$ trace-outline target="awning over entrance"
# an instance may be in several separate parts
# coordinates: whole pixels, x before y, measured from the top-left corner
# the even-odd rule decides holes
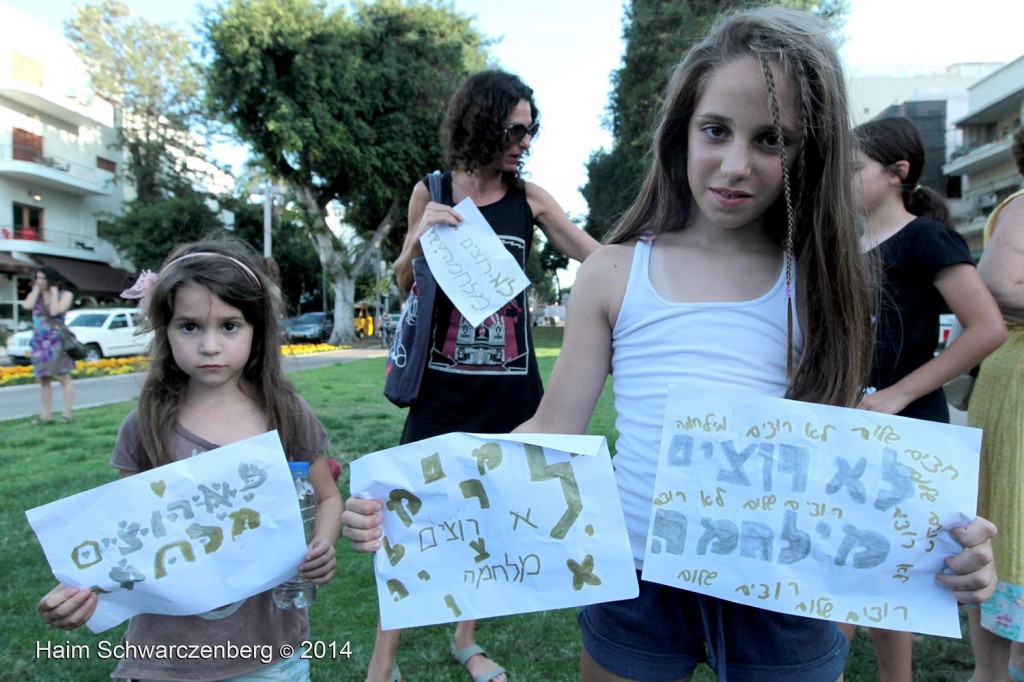
[[[52,266],[57,269],[58,273],[74,285],[84,294],[118,294],[132,285],[135,279],[132,273],[120,268],[116,268],[104,263],[40,254],[33,254],[41,263]]]
[[[30,262],[18,259],[7,253],[0,253],[0,273],[12,275],[30,275],[38,266]]]

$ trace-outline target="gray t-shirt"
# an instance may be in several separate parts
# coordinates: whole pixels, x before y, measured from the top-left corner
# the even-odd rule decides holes
[[[310,639],[307,610],[283,610],[274,606],[270,591],[265,591],[223,610],[224,618],[213,612],[199,616],[175,616],[143,614],[132,617],[123,641],[133,646],[125,649],[130,654],[120,661],[112,676],[116,678],[131,678],[200,681],[225,679],[257,669],[265,665],[263,655],[271,652],[274,661],[279,660],[281,646],[288,643],[297,650],[301,642]],[[134,410],[123,420],[110,464],[123,472],[136,473],[147,468],[142,454],[137,447],[137,414]],[[302,398],[300,424],[304,451],[286,453],[290,460],[312,461],[326,453],[329,443],[325,429]],[[254,651],[255,657],[215,658],[178,656],[166,658],[159,649],[153,649],[155,656],[143,657],[139,649],[148,645],[170,647],[184,646],[169,651],[188,651],[188,646],[219,645],[226,651]],[[169,442],[172,462],[220,447],[176,425]],[[215,589],[216,586],[197,586],[198,589]]]

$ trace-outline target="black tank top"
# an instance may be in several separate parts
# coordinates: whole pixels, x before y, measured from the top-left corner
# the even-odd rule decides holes
[[[410,407],[402,437],[402,444],[455,431],[490,433],[506,433],[533,415],[542,397],[542,387],[530,332],[526,289],[478,327],[470,326],[439,287],[433,309],[431,347],[418,398]],[[478,208],[508,250],[524,270],[531,251],[533,232],[533,218],[524,189],[509,188],[505,196],[495,203]],[[451,171],[442,175],[442,200],[453,206]]]

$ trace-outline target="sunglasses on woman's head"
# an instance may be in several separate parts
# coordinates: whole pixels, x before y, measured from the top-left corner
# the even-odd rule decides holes
[[[531,140],[536,138],[539,132],[540,122],[534,122],[527,126],[521,123],[514,123],[508,126],[504,129],[504,133],[507,140],[512,143],[519,143],[526,135],[530,135]]]

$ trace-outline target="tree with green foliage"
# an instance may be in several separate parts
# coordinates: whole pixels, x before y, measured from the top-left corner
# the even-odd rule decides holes
[[[110,217],[104,224],[100,236],[118,245],[119,251],[140,269],[156,270],[174,247],[179,244],[221,234],[230,234],[250,244],[258,252],[262,249],[263,231],[263,207],[250,201],[245,194],[235,197],[220,197],[216,204],[220,210],[232,213],[232,227],[225,226],[222,215],[212,209],[209,195],[184,186],[176,196],[157,198],[149,201],[133,200],[124,204],[122,215]],[[276,210],[272,225],[274,256],[287,313],[297,312],[301,295],[319,296],[321,284],[319,264],[316,253],[306,234],[304,214],[289,208],[286,201],[284,209]]]
[[[76,16],[65,23],[65,35],[88,68],[93,89],[101,96],[117,105],[121,110],[118,130],[120,141],[127,155],[126,174],[133,184],[139,201],[146,202],[170,196],[183,196],[193,187],[188,178],[193,174],[186,165],[186,160],[202,157],[201,150],[191,132],[200,119],[200,72],[192,57],[192,49],[186,36],[173,27],[131,17],[128,4],[122,0],[101,0],[95,4],[76,6]]]
[[[112,217],[108,225],[104,226],[101,236],[109,240],[140,269],[157,270],[173,247],[183,242],[195,240],[214,233],[224,228],[220,216],[207,205],[207,195],[183,186],[176,196],[148,200],[136,199],[124,204],[121,215]]]
[[[763,0],[732,0],[728,2],[705,0],[682,2],[675,0],[630,0],[626,8],[623,35],[626,46],[621,67],[611,75],[612,86],[605,124],[612,134],[613,144],[610,150],[601,149],[592,153],[587,165],[588,181],[581,191],[589,206],[586,230],[599,241],[608,233],[636,196],[649,168],[653,129],[662,105],[671,71],[690,47],[702,37],[721,13],[736,9],[768,4]],[[848,9],[847,0],[790,0],[781,4],[808,10],[820,15],[838,30]]]
[[[354,339],[351,315],[356,279],[375,261],[396,222],[404,224],[404,210],[411,187],[422,174],[443,164],[438,135],[448,97],[468,74],[484,66],[483,38],[470,26],[470,20],[443,3],[390,0],[355,4],[350,14],[343,9],[330,10],[315,0],[230,0],[208,13],[203,24],[209,59],[207,84],[209,105],[252,150],[263,169],[289,187],[310,218],[308,231],[334,293],[336,326],[331,343]],[[342,239],[328,227],[328,206],[337,205],[343,221],[356,236]]]
[[[287,316],[302,313],[301,306],[304,300],[318,300],[321,295],[321,272],[317,253],[307,235],[305,214],[298,209],[293,197],[287,196],[275,201],[271,219],[272,256]],[[235,198],[221,202],[222,207],[234,213],[234,235],[261,251],[264,234],[264,215],[263,206],[247,200],[246,193],[242,192],[242,198]]]

